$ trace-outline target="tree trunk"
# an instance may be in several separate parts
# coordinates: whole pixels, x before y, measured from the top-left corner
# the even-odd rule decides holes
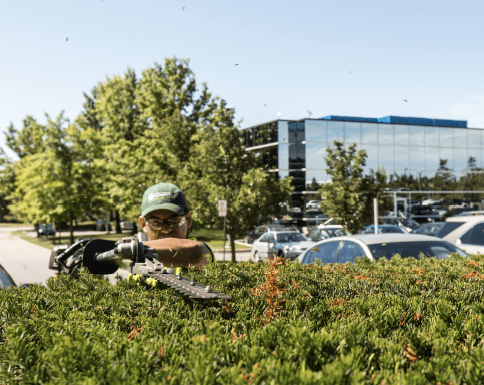
[[[131,231],[131,235],[136,235],[138,233],[137,222],[135,219],[133,222],[132,220],[133,227]]]
[[[121,229],[120,220],[119,211],[116,211],[115,213],[116,229],[116,233],[119,234],[123,231]]]
[[[73,231],[74,233],[73,222],[73,217],[72,212],[73,211],[69,210],[69,224],[70,240],[70,244],[73,244],[74,242],[74,238]]]
[[[234,238],[235,240],[235,233],[229,229],[230,245],[231,251],[232,263],[236,263],[235,245]]]

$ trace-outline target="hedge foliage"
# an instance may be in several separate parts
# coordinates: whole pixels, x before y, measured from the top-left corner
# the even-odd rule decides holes
[[[117,282],[116,286],[83,272],[77,281],[64,276],[51,279],[46,287],[35,285],[28,289],[0,290],[0,383],[114,384],[119,383],[178,384],[439,384],[478,384],[484,379],[484,351],[483,347],[484,319],[484,256],[474,256],[470,259],[455,257],[449,260],[424,259],[420,261],[395,257],[390,261],[369,262],[360,261],[353,265],[302,265],[295,263],[277,265],[246,263],[211,265],[199,271],[190,270],[186,275],[234,297],[231,301],[202,304],[185,299],[171,289],[163,290],[137,278]]]

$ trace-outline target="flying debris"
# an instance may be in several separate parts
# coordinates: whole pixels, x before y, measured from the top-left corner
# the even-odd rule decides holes
[[[266,106],[266,104],[263,105]]]
[[[348,74],[352,74],[353,72],[353,70],[349,70],[348,73]]]
[[[277,115],[279,117],[281,117],[281,112],[278,112]]]
[[[310,118],[312,114],[313,113],[309,110],[307,110],[308,114],[308,118]]]
[[[405,99],[403,99],[404,101],[408,103],[409,102]]]
[[[234,64],[234,66],[238,66],[240,64]]]
[[[68,37],[66,37],[66,41],[68,41]]]
[[[182,8],[182,12],[185,8],[185,7],[183,4]]]

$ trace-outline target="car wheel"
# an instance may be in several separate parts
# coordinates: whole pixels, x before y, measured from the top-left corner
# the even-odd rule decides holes
[[[284,253],[281,251],[279,251],[277,255],[279,257],[285,258],[284,257]]]
[[[260,256],[258,251],[255,251],[254,256],[254,261],[258,263],[261,262]]]

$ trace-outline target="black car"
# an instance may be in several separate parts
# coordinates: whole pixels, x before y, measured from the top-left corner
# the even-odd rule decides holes
[[[40,224],[39,227],[39,231],[38,231],[40,236],[44,236],[53,235],[55,234],[55,228],[51,225],[53,224]]]
[[[245,243],[251,244],[265,233],[269,231],[284,231],[293,230],[295,229],[287,226],[276,224],[278,225],[263,225],[259,226],[254,230],[245,235],[244,240]]]

